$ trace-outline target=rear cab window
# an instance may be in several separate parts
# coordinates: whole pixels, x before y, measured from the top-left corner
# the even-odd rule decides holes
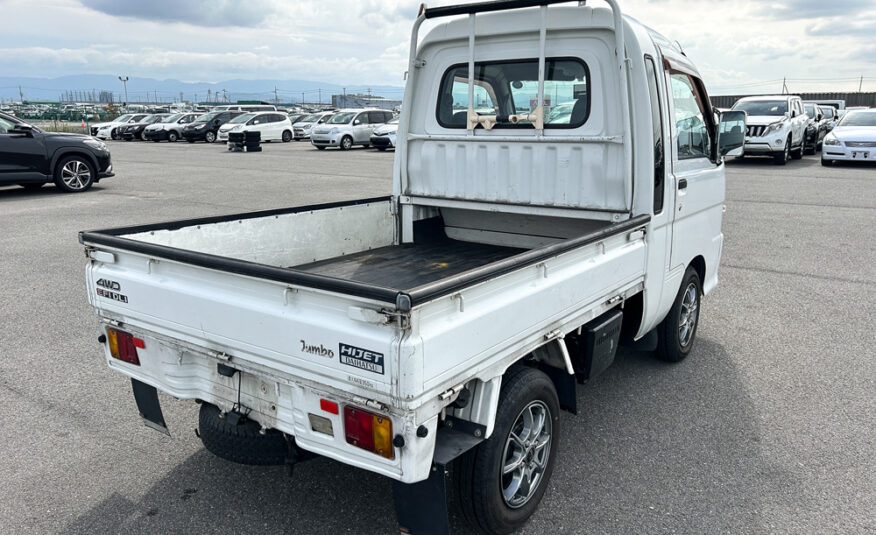
[[[474,90],[472,106],[475,112],[481,115],[497,115],[496,128],[532,128],[532,124],[526,120],[512,125],[507,116],[528,114],[536,110],[538,97],[538,59],[531,59],[487,62],[476,62],[474,66]],[[590,107],[590,78],[588,66],[579,58],[545,58],[544,115],[545,128],[577,128],[584,124],[589,117]],[[437,123],[446,128],[465,128],[468,105],[468,64],[456,64],[447,69],[442,78],[436,109]]]

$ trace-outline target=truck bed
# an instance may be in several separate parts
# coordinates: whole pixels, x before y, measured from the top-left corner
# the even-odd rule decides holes
[[[524,249],[474,243],[436,237],[409,244],[387,246],[301,265],[288,267],[306,272],[364,283],[406,290],[461,273],[521,253]]]

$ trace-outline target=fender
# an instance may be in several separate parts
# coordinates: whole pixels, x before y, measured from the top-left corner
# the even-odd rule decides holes
[[[59,160],[66,156],[75,154],[76,155],[85,157],[92,165],[96,173],[99,173],[99,165],[95,157],[91,154],[82,150],[80,147],[61,147],[56,149],[51,159],[51,163],[47,175],[50,179],[54,177],[55,169]]]

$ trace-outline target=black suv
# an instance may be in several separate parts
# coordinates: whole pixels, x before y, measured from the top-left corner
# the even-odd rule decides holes
[[[38,189],[48,182],[54,182],[58,188],[66,192],[84,192],[101,179],[113,176],[110,152],[102,141],[86,135],[65,133],[46,132],[5,113],[0,113],[0,186],[18,184],[29,189]]]
[[[242,111],[217,111],[210,112],[199,117],[193,122],[184,127],[181,135],[190,143],[201,140],[211,143],[216,140],[219,127],[233,118],[246,113]]]

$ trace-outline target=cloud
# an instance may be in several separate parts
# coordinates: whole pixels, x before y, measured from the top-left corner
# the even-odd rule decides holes
[[[775,20],[793,20],[826,17],[842,17],[846,18],[873,9],[874,5],[872,0],[844,0],[840,1],[830,0],[783,0],[779,2],[774,1],[760,7],[759,13]]]
[[[844,18],[830,18],[807,26],[805,31],[808,36],[857,36],[871,38],[876,35],[876,18],[865,18],[862,20],[850,20]]]
[[[260,25],[277,10],[277,6],[269,0],[248,0],[244,2],[233,0],[151,0],[147,1],[131,0],[82,0],[82,4],[90,9],[114,16],[165,22],[179,22],[197,26],[216,27],[256,27]]]

